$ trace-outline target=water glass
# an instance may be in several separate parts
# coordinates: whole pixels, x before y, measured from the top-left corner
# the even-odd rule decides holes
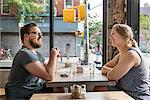
[[[93,63],[89,63],[89,72],[90,74],[94,74],[95,72],[95,64]]]

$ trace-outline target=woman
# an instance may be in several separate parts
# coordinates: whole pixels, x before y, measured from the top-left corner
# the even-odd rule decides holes
[[[117,81],[117,85],[120,89],[124,91],[135,99],[138,100],[150,100],[150,94],[148,85],[148,81],[149,73],[147,68],[148,68],[145,64],[144,59],[140,51],[136,42],[133,38],[133,33],[131,29],[128,25],[122,24],[115,24],[112,29],[111,34],[112,46],[116,47],[119,52],[112,60],[105,64],[102,68],[102,73],[107,76],[108,79],[111,80],[115,80]]]

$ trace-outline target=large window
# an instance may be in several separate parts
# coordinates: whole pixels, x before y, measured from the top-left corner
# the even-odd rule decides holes
[[[88,21],[89,37],[89,52],[90,54],[89,61],[95,62],[99,65],[96,66],[100,66],[98,67],[102,66],[102,47],[103,43],[102,45],[103,37],[102,33],[103,19],[103,0],[97,0],[94,2],[91,1],[93,0],[89,0],[88,5],[88,18],[87,22]]]
[[[89,62],[93,62],[96,61],[101,63],[102,64],[102,33],[102,26],[103,22],[102,18],[103,0],[97,0],[95,4],[92,0],[89,0],[87,3],[88,7],[87,12],[87,21],[83,22],[68,23],[63,22],[63,17],[59,16],[54,16],[54,32],[53,36],[54,40],[53,43],[54,47],[58,47],[61,51],[64,58],[68,56],[67,51],[69,51],[69,56],[75,58],[83,60],[84,64],[85,56],[89,56]],[[50,39],[53,37],[50,37],[50,21],[49,8],[50,8],[49,4],[50,4],[49,0],[45,0],[44,2],[41,0],[36,1],[36,2],[32,1],[28,2],[24,0],[20,3],[15,2],[17,8],[10,7],[10,6],[6,1],[8,0],[4,0],[3,3],[5,6],[10,8],[12,9],[8,11],[13,11],[13,14],[14,15],[2,16],[1,17],[1,32],[0,36],[1,40],[0,39],[1,47],[5,49],[10,50],[10,54],[14,57],[18,50],[21,48],[22,44],[20,40],[20,36],[19,29],[23,26],[21,25],[26,24],[32,22],[36,22],[44,34],[43,44],[42,48],[38,49],[40,53],[41,53],[46,57],[50,56],[49,55],[50,47]],[[54,0],[57,11],[56,13],[58,14],[62,14],[64,8],[75,5],[80,5],[80,0]],[[89,50],[88,54],[85,54],[87,48]],[[44,13],[43,10],[42,5],[44,5]],[[89,45],[87,45],[87,40],[88,42]],[[81,31],[82,37],[80,34]],[[79,34],[75,33],[79,32]],[[13,4],[12,1],[11,4]],[[65,3],[66,7],[64,5]],[[14,14],[15,11],[16,14]]]
[[[149,63],[150,55],[150,45],[149,47],[150,43],[150,1],[148,0],[140,0],[140,48],[146,60],[145,60],[147,64],[147,68],[148,66],[150,69],[150,61]]]
[[[150,59],[150,47],[149,49],[150,41],[150,21],[149,23],[150,17],[150,1],[148,0],[140,0],[140,48],[146,60],[145,59],[146,63],[146,64],[150,71],[150,64],[148,59]]]

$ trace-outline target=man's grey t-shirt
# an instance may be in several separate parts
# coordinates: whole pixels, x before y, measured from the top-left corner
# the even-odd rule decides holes
[[[17,89],[22,89],[34,91],[39,90],[43,88],[43,84],[40,79],[32,74],[28,71],[26,70],[25,66],[30,63],[36,61],[41,61],[39,62],[44,63],[44,58],[40,53],[36,52],[36,54],[34,53],[30,50],[26,48],[21,48],[23,49],[20,49],[18,53],[16,55],[14,59],[10,73],[8,79],[8,83],[6,85],[6,89],[7,87],[8,91],[11,92],[11,88],[13,88],[17,87]],[[10,91],[9,90],[10,89]]]

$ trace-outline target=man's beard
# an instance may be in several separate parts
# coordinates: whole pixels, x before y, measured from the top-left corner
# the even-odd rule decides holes
[[[41,47],[41,43],[36,43],[31,40],[29,40],[30,45],[34,48],[36,49]]]

